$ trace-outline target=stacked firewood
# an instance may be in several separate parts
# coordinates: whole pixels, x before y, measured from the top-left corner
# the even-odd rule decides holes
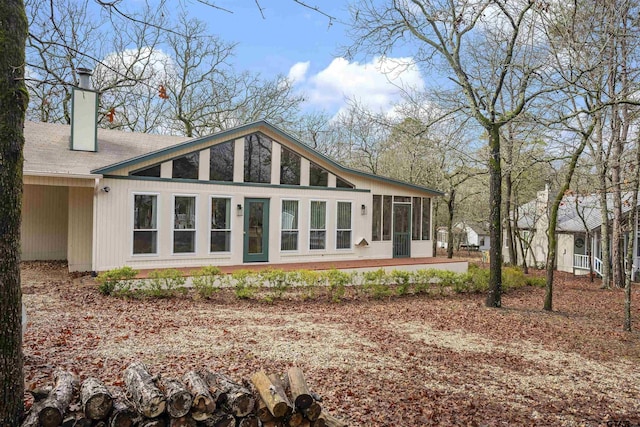
[[[272,376],[272,380],[261,372],[254,375],[252,380],[261,397],[257,398],[248,382],[238,383],[223,374],[204,370],[187,372],[181,379],[152,376],[144,364],[135,361],[124,370],[124,390],[112,387],[108,388],[97,378],[86,378],[79,387],[75,376],[71,372],[59,371],[54,375],[55,385],[49,392],[33,391],[35,401],[22,426],[27,427],[130,427],[135,425],[142,427],[244,427],[275,426],[318,426],[341,427],[346,425],[322,411],[317,399],[308,391],[302,372],[296,368],[291,369],[286,381],[286,387],[279,377]]]
[[[265,427],[326,427],[343,427],[347,425],[323,410],[320,404],[321,399],[315,394],[310,392],[306,383],[302,370],[296,367],[291,367],[285,375],[279,375],[273,374],[267,375],[262,371],[255,373],[250,380],[259,394],[257,416]]]

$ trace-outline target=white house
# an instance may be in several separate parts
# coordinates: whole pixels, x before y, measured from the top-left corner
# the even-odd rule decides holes
[[[244,125],[208,136],[195,138],[142,134],[96,128],[97,92],[75,88],[73,94],[73,125],[28,122],[25,126],[23,219],[22,218],[22,260],[67,260],[71,271],[102,271],[128,265],[138,269],[238,265],[253,263],[286,263],[432,256],[432,198],[442,194],[431,189],[346,168],[264,121]]]
[[[468,221],[462,221],[455,224],[452,228],[454,235],[454,245],[456,249],[467,249],[484,251],[490,249],[490,237],[487,225],[476,222]],[[437,234],[437,246],[441,248],[448,248],[448,233],[446,227],[438,227]]]

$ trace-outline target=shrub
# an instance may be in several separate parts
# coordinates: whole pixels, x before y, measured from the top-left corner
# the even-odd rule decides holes
[[[130,291],[133,280],[139,272],[128,266],[125,266],[120,268],[107,271],[98,275],[96,279],[99,284],[98,291],[104,295],[111,295],[115,293],[127,293]]]
[[[526,284],[529,286],[544,288],[546,287],[546,278],[541,276],[530,276],[526,277]]]
[[[287,273],[280,269],[275,269],[269,268],[262,271],[257,275],[263,280],[263,286],[268,287],[270,300],[276,299],[280,299],[289,288],[289,279]]]
[[[240,299],[249,299],[253,297],[256,291],[255,279],[256,273],[244,269],[242,270],[237,270],[232,274],[232,278],[235,283],[234,285],[236,297]]]
[[[164,298],[174,296],[179,292],[184,294],[186,291],[185,285],[186,280],[183,274],[179,270],[173,269],[165,269],[161,270],[155,270],[150,273],[148,279],[140,291],[147,296],[159,298]]]
[[[216,292],[220,290],[216,283],[222,271],[217,267],[213,266],[205,266],[192,274],[192,281],[194,288],[199,296],[208,299]]]
[[[335,268],[325,272],[323,275],[328,284],[328,291],[329,299],[333,302],[340,302],[344,296],[345,292],[345,286],[349,283],[351,279],[351,274],[337,270]]]
[[[397,286],[396,291],[398,295],[404,295],[408,293],[411,283],[412,274],[408,271],[402,270],[393,270],[391,273],[391,277]]]
[[[434,278],[434,270],[430,269],[422,269],[416,271],[412,273],[412,280],[415,293],[419,294],[428,292],[431,285],[431,282]]]
[[[370,293],[374,299],[381,299],[390,295],[390,290],[388,284],[388,276],[384,269],[381,268],[374,271],[368,271],[363,273],[362,287],[364,291]]]
[[[302,288],[302,295],[303,299],[314,299],[317,295],[318,286],[319,286],[322,280],[321,274],[316,271],[306,270],[298,270],[297,273],[297,280]]]
[[[506,267],[502,269],[502,276],[503,288],[505,291],[511,289],[515,289],[520,288],[526,286],[527,282],[526,277],[520,269],[516,267]]]

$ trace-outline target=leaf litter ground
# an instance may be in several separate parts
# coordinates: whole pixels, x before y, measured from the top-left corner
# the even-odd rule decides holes
[[[484,295],[412,296],[382,300],[349,300],[338,304],[321,301],[284,300],[269,304],[258,301],[238,301],[229,290],[216,294],[212,300],[189,298],[131,300],[100,296],[93,278],[69,275],[61,263],[24,263],[22,271],[23,297],[30,318],[25,340],[25,378],[27,389],[50,384],[54,369],[70,369],[81,377],[96,376],[110,385],[121,385],[123,368],[136,359],[145,362],[153,373],[179,377],[188,370],[202,367],[222,371],[237,379],[248,378],[254,371],[282,372],[294,364],[303,368],[310,387],[324,398],[323,407],[354,426],[490,425],[564,425],[569,426],[640,425],[640,334],[622,332],[624,291],[599,289],[601,283],[558,273],[554,293],[555,313],[542,312],[543,290],[528,287],[503,295],[503,309],[484,308]],[[633,318],[640,330],[639,287],[634,288]]]

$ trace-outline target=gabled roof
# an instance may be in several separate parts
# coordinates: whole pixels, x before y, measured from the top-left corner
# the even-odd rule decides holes
[[[386,177],[371,174],[346,167],[304,144],[266,121],[260,121],[228,129],[211,135],[196,138],[128,132],[103,129],[98,129],[98,152],[69,151],[70,126],[58,124],[29,122],[25,123],[25,160],[24,171],[26,175],[37,175],[58,174],[81,177],[98,177],[110,174],[122,168],[169,155],[174,152],[183,151],[191,147],[196,148],[214,140],[222,142],[238,135],[248,135],[255,132],[268,131],[290,142],[302,154],[311,159],[317,159],[333,167],[339,171],[436,195],[444,195],[440,191]]]

